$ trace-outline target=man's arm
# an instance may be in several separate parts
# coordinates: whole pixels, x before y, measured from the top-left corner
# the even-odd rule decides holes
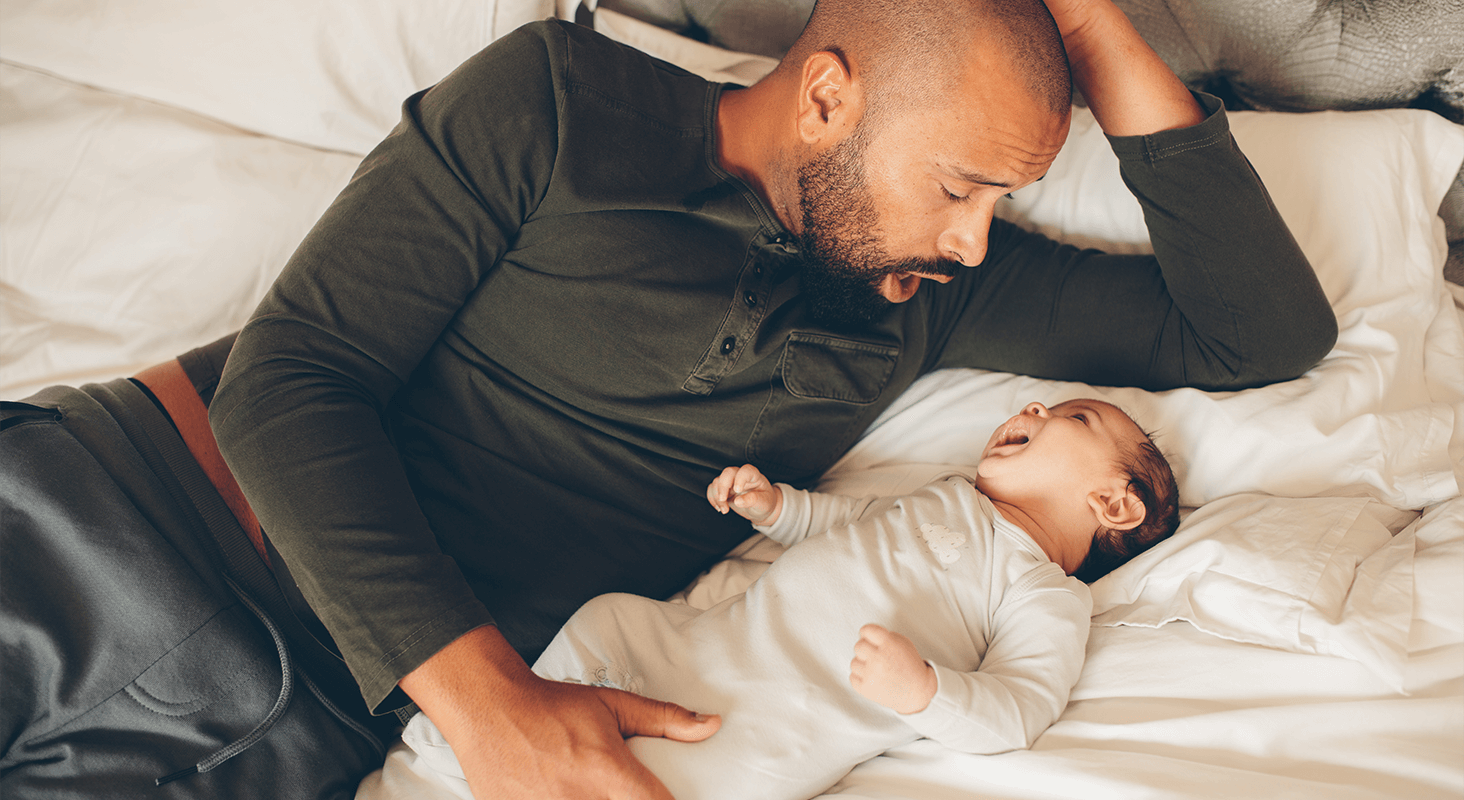
[[[1154,256],[1116,255],[1064,246],[1000,220],[992,225],[986,262],[930,296],[934,329],[950,338],[936,342],[931,367],[970,366],[1103,385],[1129,385],[1157,391],[1184,386],[1213,390],[1240,389],[1298,377],[1330,351],[1337,335],[1336,319],[1315,275],[1250,164],[1236,146],[1219,100],[1190,93],[1109,0],[1048,0],[1069,53],[1073,77],[1119,157],[1121,175],[1143,209],[1154,250]]]
[[[493,113],[492,101],[514,105],[523,125],[554,126],[556,103],[550,80],[552,43],[529,35],[510,35],[468,62],[440,85],[405,102],[402,122],[362,163],[350,182],[304,239],[237,338],[208,412],[220,449],[270,539],[332,635],[374,711],[403,675],[466,631],[492,621],[453,560],[441,552],[386,425],[390,405],[477,287],[491,276],[525,216],[544,192],[554,155],[552,139],[532,138]],[[496,77],[516,70],[522,75],[517,82]]]
[[[609,690],[553,684],[537,678],[508,645],[454,562],[438,545],[385,426],[387,408],[470,296],[489,275],[543,195],[554,166],[557,92],[552,82],[563,62],[562,33],[547,25],[500,40],[429,92],[409,100],[399,127],[363,163],[350,184],[307,237],[236,342],[209,414],[221,449],[271,539],[340,647],[371,708],[380,709],[398,685],[425,710],[453,744],[477,796],[604,797],[620,789],[630,796],[665,797],[665,790],[623,747],[623,735],[664,733],[701,739],[717,726],[673,707]]]
[[[1207,116],[1181,81],[1147,44],[1118,7],[1108,0],[1045,0],[1061,32],[1068,55],[1074,82],[1105,133],[1111,136],[1136,136],[1198,124]]]

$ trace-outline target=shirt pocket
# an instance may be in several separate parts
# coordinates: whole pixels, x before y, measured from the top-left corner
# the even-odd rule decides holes
[[[764,405],[747,446],[750,461],[779,474],[778,479],[793,482],[806,481],[818,476],[838,459],[886,404],[880,401],[898,362],[900,349],[896,346],[815,333],[794,332],[790,335]]]

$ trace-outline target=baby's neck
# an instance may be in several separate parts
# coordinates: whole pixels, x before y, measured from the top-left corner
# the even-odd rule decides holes
[[[995,498],[989,498],[1003,518],[1026,533],[1042,550],[1052,562],[1058,565],[1068,574],[1072,574],[1081,564],[1082,559],[1086,554],[1086,548],[1078,548],[1073,545],[1081,539],[1070,530],[1074,522],[1062,520],[1048,508],[1019,505]]]

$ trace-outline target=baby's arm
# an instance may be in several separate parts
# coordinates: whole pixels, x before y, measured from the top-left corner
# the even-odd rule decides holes
[[[1020,598],[998,610],[986,653],[976,671],[961,672],[937,663],[934,667],[938,688],[925,710],[901,718],[922,736],[963,752],[990,754],[1026,748],[1060,716],[1081,670],[1090,621],[1091,603],[1084,586],[1076,592],[1055,587],[1061,572],[1053,568],[1053,579],[1047,586],[1019,592]]]
[[[706,496],[710,504],[723,514],[733,510],[754,524],[758,531],[784,546],[790,546],[813,534],[850,523],[885,509],[896,499],[873,496],[859,498],[805,491],[783,484],[773,484],[753,465],[747,464],[740,467],[728,467],[707,486]]]
[[[860,630],[860,638],[854,648],[855,656],[851,664],[850,683],[863,696],[901,714],[913,714],[924,710],[936,694],[938,682],[935,671],[920,655],[916,647],[907,637],[874,624],[866,624]]]

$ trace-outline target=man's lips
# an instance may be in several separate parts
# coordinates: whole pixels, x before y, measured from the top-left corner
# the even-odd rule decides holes
[[[953,276],[924,273],[901,272],[886,275],[880,287],[880,294],[893,303],[902,303],[910,299],[917,292],[921,279],[928,279],[944,284],[953,280]]]
[[[948,283],[954,279],[954,275],[939,274],[919,272],[905,273],[905,274],[912,277],[932,280],[942,284]]]

